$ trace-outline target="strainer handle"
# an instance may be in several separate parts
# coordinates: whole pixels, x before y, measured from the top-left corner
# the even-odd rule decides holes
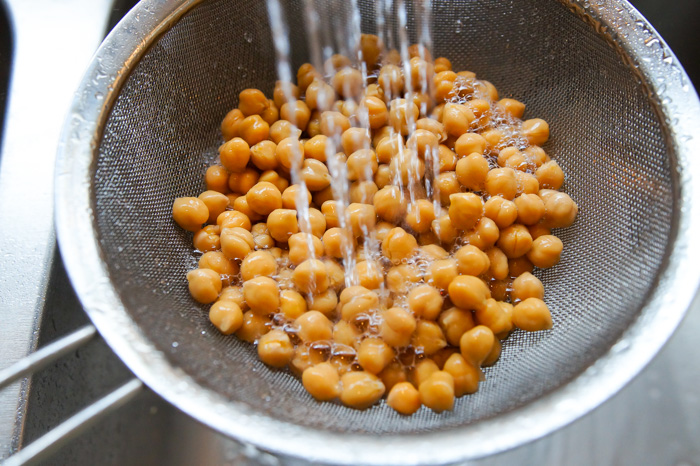
[[[139,379],[134,378],[128,382],[72,416],[4,461],[2,466],[13,466],[31,464],[35,464],[49,457],[66,443],[81,433],[107,414],[120,407],[129,401],[141,391],[143,384]],[[96,329],[91,325],[87,325],[33,353],[20,360],[0,372],[0,389],[25,376],[31,375],[54,361],[87,343],[97,334]]]

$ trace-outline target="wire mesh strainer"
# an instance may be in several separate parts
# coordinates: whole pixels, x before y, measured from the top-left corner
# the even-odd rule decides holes
[[[217,157],[220,118],[235,105],[239,90],[256,86],[269,94],[275,82],[274,54],[264,2],[233,0],[142,2],[104,42],[79,90],[59,152],[57,176],[57,224],[61,249],[69,274],[85,308],[105,339],[144,382],[181,409],[223,432],[278,454],[345,463],[446,462],[489,454],[531,440],[569,422],[604,401],[643,367],[676,327],[695,292],[700,277],[692,259],[700,256],[691,236],[699,230],[698,196],[688,179],[699,174],[700,155],[693,142],[699,119],[697,96],[676,59],[641,16],[626,3],[605,1],[599,3],[535,0],[433,1],[433,55],[450,57],[456,69],[469,69],[494,83],[504,97],[514,97],[526,103],[529,117],[542,117],[551,124],[553,136],[546,148],[568,174],[565,189],[581,208],[575,226],[558,233],[566,247],[561,264],[541,274],[555,322],[553,331],[515,334],[505,342],[500,362],[488,370],[478,393],[459,400],[453,412],[436,414],[426,409],[407,419],[382,404],[364,412],[313,400],[292,375],[263,366],[251,345],[218,334],[208,321],[205,309],[189,297],[184,276],[195,265],[190,236],[175,226],[170,215],[173,198],[203,192],[203,169]],[[290,26],[294,66],[308,60],[303,26]],[[364,32],[374,32],[374,2],[360,1]],[[290,25],[302,25],[302,1],[290,1],[285,6]]]

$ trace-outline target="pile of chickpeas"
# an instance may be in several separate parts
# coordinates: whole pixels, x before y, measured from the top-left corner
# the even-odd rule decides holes
[[[306,390],[319,401],[338,400],[348,407],[369,408],[386,395],[386,403],[401,414],[410,415],[423,405],[437,412],[453,409],[455,398],[476,392],[483,375],[481,368],[495,363],[501,354],[501,342],[516,328],[536,332],[553,327],[541,281],[532,273],[534,268],[550,268],[559,262],[564,244],[550,230],[571,226],[579,208],[561,189],[565,174],[541,147],[549,138],[549,125],[542,119],[522,120],[526,105],[514,99],[500,98],[495,86],[467,71],[453,72],[448,58],[432,59],[421,46],[409,47],[410,62],[406,65],[395,50],[384,51],[375,35],[363,35],[361,45],[366,75],[344,56],[334,55],[321,71],[306,63],[298,69],[297,84],[277,82],[271,99],[255,88],[241,91],[238,106],[225,116],[220,127],[225,142],[219,147],[220,163],[205,170],[206,191],[195,197],[176,198],[172,214],[177,225],[194,233],[193,244],[200,256],[198,267],[187,274],[190,294],[200,303],[211,304],[209,320],[221,332],[254,344],[263,363],[299,374]],[[349,188],[346,202],[335,198],[331,166],[343,167]]]

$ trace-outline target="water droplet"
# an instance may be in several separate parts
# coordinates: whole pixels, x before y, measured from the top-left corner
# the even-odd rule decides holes
[[[179,345],[179,343],[177,342],[173,342],[172,345],[173,348],[177,348]]]
[[[245,40],[249,43],[252,43],[253,39],[253,37],[252,33],[248,32],[245,32],[244,35]]]
[[[460,34],[461,32],[462,21],[459,19],[457,19],[455,23],[455,32],[456,34]]]

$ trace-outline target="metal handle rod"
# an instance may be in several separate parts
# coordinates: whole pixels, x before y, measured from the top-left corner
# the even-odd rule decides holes
[[[73,438],[77,436],[107,414],[125,404],[137,395],[144,385],[139,379],[134,378],[109,394],[80,411],[7,459],[2,466],[15,466],[36,464],[48,458]]]
[[[33,373],[41,369],[62,356],[87,343],[96,333],[95,327],[91,325],[87,325],[70,334],[55,341],[18,361],[12,365],[0,371],[0,389],[25,376]]]

